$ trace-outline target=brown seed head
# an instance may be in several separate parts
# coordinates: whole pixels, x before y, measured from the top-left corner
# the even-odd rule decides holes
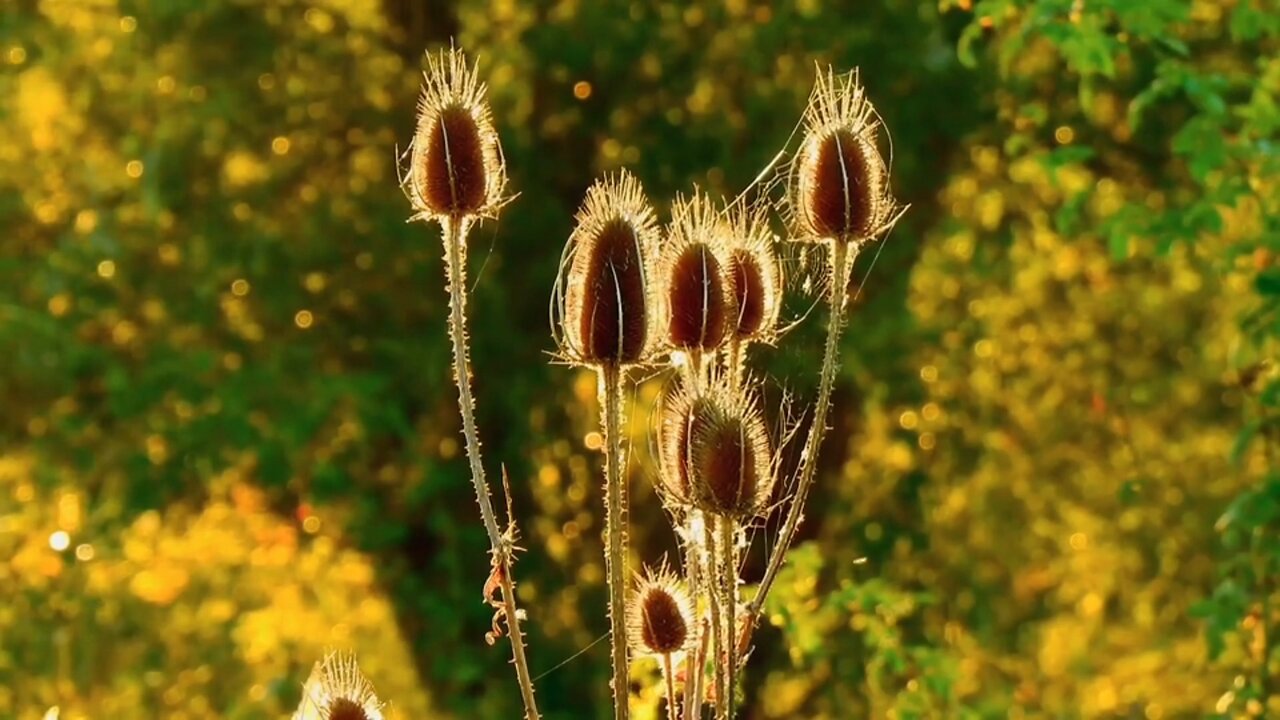
[[[722,344],[731,328],[733,309],[733,300],[725,273],[725,227],[713,202],[704,194],[696,193],[689,199],[678,198],[672,208],[672,222],[661,257],[659,275],[668,341],[672,347],[684,349],[715,350]]]
[[[889,170],[876,145],[878,118],[855,72],[839,76],[829,69],[826,74],[819,72],[816,86],[805,112],[805,133],[801,148],[794,164],[788,200],[795,232],[800,240],[845,242],[861,245],[871,240],[895,221],[899,208],[889,193]]]
[[[752,209],[736,205],[729,215],[729,257],[727,273],[736,314],[736,323],[732,323],[731,330],[739,341],[758,340],[768,342],[774,338],[781,303],[782,287],[781,273],[772,235],[769,231],[764,208]]]
[[[628,599],[627,609],[628,636],[634,651],[641,654],[668,655],[682,652],[688,648],[693,615],[691,602],[683,586],[666,567],[656,572],[649,570],[640,580]]]
[[[419,218],[435,219],[491,217],[506,200],[503,196],[506,174],[499,141],[493,126],[484,84],[478,81],[474,66],[469,67],[462,52],[453,48],[447,53],[429,55],[415,136],[410,151],[410,165],[405,181],[407,193]]]
[[[774,477],[771,450],[757,398],[731,383],[727,378],[716,377],[703,389],[692,391],[682,387],[672,390],[664,401],[659,431],[660,487],[666,502],[679,508],[691,506],[706,512],[737,519],[750,518],[762,511],[772,491]]]
[[[303,698],[294,720],[317,718],[323,720],[383,720],[380,703],[372,685],[360,671],[354,655],[346,653],[332,653],[315,665],[310,676],[304,685]]]
[[[618,177],[595,182],[589,189],[576,218],[577,225],[567,244],[553,298],[553,328],[562,351],[569,360],[587,365],[626,365],[644,362],[651,353],[653,313],[647,296],[658,235],[652,213],[638,181],[624,170]]]

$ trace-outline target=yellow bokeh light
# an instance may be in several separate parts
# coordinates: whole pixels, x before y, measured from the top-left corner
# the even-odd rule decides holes
[[[313,314],[308,310],[303,309],[297,312],[295,315],[294,321],[296,326],[302,329],[306,329],[312,326],[314,319]]]
[[[250,291],[251,287],[248,281],[244,279],[236,279],[231,284],[231,292],[238,297],[245,297]]]
[[[310,515],[305,518],[303,522],[303,530],[309,534],[316,534],[320,529],[321,525],[321,521],[319,517],[314,515]]]
[[[21,64],[26,60],[27,54],[25,48],[19,46],[15,46],[10,49],[8,53],[8,59],[11,64]]]
[[[131,16],[125,16],[120,18],[119,22],[119,26],[122,32],[131,33],[135,31],[137,27],[137,21],[135,17]]]
[[[592,87],[590,83],[584,80],[576,82],[573,87],[573,94],[576,99],[581,100],[585,100],[591,96],[592,92]]]
[[[144,166],[142,162],[138,160],[132,160],[127,163],[126,168],[126,174],[131,178],[136,179],[141,177],[144,171]]]
[[[586,434],[584,438],[584,444],[587,449],[592,450],[599,450],[603,445],[603,441],[601,433],[593,431]]]
[[[1072,128],[1068,126],[1060,126],[1055,130],[1054,135],[1055,140],[1060,144],[1066,145],[1071,143],[1074,138],[1074,132]]]
[[[83,562],[87,562],[93,559],[95,555],[95,551],[92,545],[86,543],[76,546],[75,555],[77,559]]]
[[[60,530],[52,533],[49,538],[49,546],[54,550],[58,552],[66,551],[70,544],[70,538],[67,532]]]
[[[52,316],[59,317],[64,316],[70,308],[70,298],[65,294],[60,293],[50,298],[48,302],[48,310]]]
[[[114,261],[110,260],[104,260],[98,263],[96,271],[99,276],[105,279],[111,279],[116,274],[116,267]]]
[[[283,136],[278,136],[272,140],[271,146],[274,153],[278,155],[283,155],[288,153],[290,146],[290,142],[288,138]]]

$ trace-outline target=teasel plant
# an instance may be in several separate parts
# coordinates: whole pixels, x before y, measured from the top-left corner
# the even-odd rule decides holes
[[[784,209],[792,242],[819,245],[826,250],[826,298],[829,314],[817,399],[783,522],[756,594],[747,608],[753,628],[795,536],[817,471],[819,450],[828,428],[827,417],[839,359],[839,343],[845,323],[850,278],[857,253],[888,232],[908,208],[896,202],[890,191],[890,164],[881,153],[878,140],[883,123],[867,97],[856,70],[838,75],[832,68],[817,68],[816,84],[803,115],[803,130],[800,147],[790,166]]]
[[[495,607],[494,630],[485,637],[492,644],[502,632],[501,623],[507,626],[518,681],[527,720],[539,719],[521,626],[522,612],[517,606],[512,569],[516,547],[516,529],[507,490],[508,527],[500,531],[489,494],[474,412],[466,321],[466,272],[468,231],[480,220],[497,218],[498,212],[513,197],[506,193],[507,178],[504,157],[486,97],[487,88],[460,50],[452,49],[428,56],[414,137],[407,152],[408,168],[402,174],[402,184],[415,213],[411,218],[440,224],[450,308],[448,325],[467,456],[482,520],[490,543],[491,569],[483,590],[484,599]],[[500,599],[493,599],[493,592],[500,592]]]
[[[623,720],[629,716],[629,666],[625,610],[628,555],[628,495],[624,433],[627,423],[623,408],[624,381],[629,370],[651,363],[661,345],[656,326],[652,284],[660,234],[653,210],[638,179],[625,171],[594,183],[587,191],[561,259],[551,303],[551,323],[561,357],[565,362],[597,370],[604,456],[606,523],[605,563],[607,575],[611,649],[611,681],[615,718]]]
[[[675,667],[693,647],[695,618],[692,602],[684,586],[673,572],[664,564],[656,571],[651,569],[638,579],[627,604],[628,640],[635,656],[654,656],[660,660],[665,686],[668,720],[677,720],[679,713],[675,690]]]
[[[382,707],[372,684],[362,673],[353,654],[332,652],[316,664],[303,687],[303,697],[292,720],[383,720]]]

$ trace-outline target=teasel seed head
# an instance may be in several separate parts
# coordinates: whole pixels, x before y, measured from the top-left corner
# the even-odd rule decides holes
[[[888,167],[876,146],[879,118],[859,81],[856,71],[840,75],[828,68],[825,74],[819,70],[816,85],[804,114],[805,131],[799,152],[793,163],[788,202],[794,232],[798,240],[845,242],[860,246],[870,241],[896,220],[900,209],[890,194]]]
[[[552,327],[562,354],[571,362],[594,366],[639,364],[647,361],[653,352],[655,337],[653,326],[656,317],[649,293],[659,236],[652,209],[638,180],[624,170],[619,175],[598,181],[590,187],[576,216],[576,226],[564,250],[552,300]]]
[[[665,565],[658,570],[647,569],[645,574],[638,579],[637,585],[628,598],[627,609],[628,637],[634,653],[646,655],[672,655],[685,651],[692,636],[693,614],[693,605],[683,585]]]
[[[414,219],[447,220],[492,217],[507,200],[504,194],[507,179],[504,160],[486,96],[486,85],[478,80],[474,64],[469,67],[461,50],[451,49],[438,55],[429,55],[415,134],[409,153],[409,168],[404,181],[406,192],[416,212]]]
[[[672,206],[672,221],[659,260],[659,283],[666,334],[666,343],[677,349],[715,351],[727,338],[733,319],[733,300],[726,272],[726,229],[712,200],[704,194],[696,192],[690,199],[678,198]]]
[[[731,331],[738,340],[771,342],[775,339],[782,295],[782,275],[775,247],[774,237],[768,226],[766,208],[738,205],[731,209],[727,220],[728,234],[728,265],[726,274],[736,310],[736,323],[732,324]]]
[[[293,720],[382,720],[381,706],[372,685],[360,671],[354,655],[349,653],[331,653],[315,665],[310,676],[304,685],[303,698]]]
[[[716,375],[706,384],[694,390],[679,386],[672,389],[664,400],[659,428],[660,490],[667,504],[677,508],[691,506],[704,512],[740,520],[750,519],[763,511],[774,486],[775,469],[768,436],[757,395],[744,389],[751,384],[736,385],[726,376]]]

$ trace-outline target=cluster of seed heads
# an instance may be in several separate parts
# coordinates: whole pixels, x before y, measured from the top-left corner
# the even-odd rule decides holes
[[[599,371],[605,435],[606,517],[615,716],[627,717],[627,655],[659,657],[664,666],[669,720],[700,718],[705,702],[714,704],[718,719],[733,717],[734,674],[747,650],[759,605],[795,531],[823,436],[852,257],[891,227],[903,210],[889,194],[889,168],[878,147],[879,120],[854,72],[840,75],[821,70],[804,116],[804,135],[791,163],[782,208],[787,240],[827,246],[831,313],[818,402],[795,483],[780,483],[779,450],[787,438],[770,437],[762,404],[762,380],[746,370],[748,347],[779,340],[784,281],[769,203],[720,202],[697,190],[670,203],[670,222],[663,228],[639,180],[625,169],[596,181],[586,192],[560,262],[551,306],[553,334],[563,360]],[[527,718],[538,719],[512,587],[513,525],[500,534],[489,499],[472,411],[466,342],[464,285],[467,229],[476,221],[494,217],[508,201],[506,167],[483,84],[458,50],[429,57],[416,130],[401,181],[417,218],[442,226],[452,311],[450,327],[468,454],[483,518],[493,547],[493,566],[484,596],[497,608],[494,637],[507,622]],[[656,421],[657,487],[683,549],[681,570],[648,570],[625,593],[627,500],[621,402],[623,386],[632,368],[673,371]],[[381,720],[381,705],[350,656],[331,655],[315,667],[296,719]],[[787,516],[756,600],[744,606],[738,599],[738,558],[749,526],[775,507],[787,507]],[[703,683],[710,635],[714,682]],[[677,708],[676,678],[684,685],[683,713]],[[774,498],[778,487],[787,487],[792,497]],[[498,585],[504,599],[490,599]]]

